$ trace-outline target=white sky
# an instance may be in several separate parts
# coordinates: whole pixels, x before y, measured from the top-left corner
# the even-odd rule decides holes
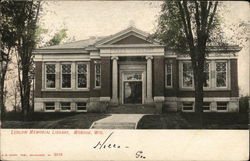
[[[56,1],[44,1],[43,13],[40,22],[41,27],[47,29],[49,31],[45,37],[45,40],[52,36],[57,30],[64,28],[68,29],[67,33],[69,38],[73,38],[76,40],[86,39],[92,36],[104,36],[116,33],[128,27],[131,21],[135,21],[135,26],[140,29],[147,32],[152,33],[155,29],[157,25],[156,21],[159,14],[161,1],[152,1],[154,2],[146,1]],[[224,9],[223,21],[226,27],[236,24],[242,20],[249,20],[249,16],[250,10],[248,2],[240,2],[234,1],[232,2],[222,2],[225,4]],[[249,79],[250,75],[249,68],[250,61],[249,52],[249,41],[248,44],[239,54],[238,71],[239,78],[240,94],[246,95],[250,91],[249,84]],[[235,33],[225,30],[230,35],[235,36]]]

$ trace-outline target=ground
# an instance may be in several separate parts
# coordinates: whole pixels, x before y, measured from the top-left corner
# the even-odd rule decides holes
[[[4,128],[24,128],[59,129],[89,129],[93,122],[109,116],[109,113],[35,113],[32,118],[28,121],[20,121],[20,118],[17,117],[17,114],[8,114],[6,120],[3,120],[1,127]],[[178,113],[150,114],[145,114],[142,118],[138,123],[137,129],[194,129],[195,127],[194,125],[197,120],[195,118],[193,113]],[[248,129],[248,119],[247,114],[231,113],[211,113],[209,114],[204,114],[204,129]]]

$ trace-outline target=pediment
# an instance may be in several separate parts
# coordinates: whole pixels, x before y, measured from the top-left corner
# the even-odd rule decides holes
[[[159,44],[158,42],[149,40],[149,38],[148,40],[149,34],[134,27],[129,27],[129,28],[117,33],[106,38],[98,42],[96,45],[123,45],[140,44]]]
[[[116,41],[110,45],[114,45],[118,44],[116,45],[127,44],[150,44],[152,43],[144,39],[138,37],[134,35],[130,35],[126,37],[121,39],[121,40]]]

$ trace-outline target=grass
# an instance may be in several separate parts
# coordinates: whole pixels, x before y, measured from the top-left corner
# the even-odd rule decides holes
[[[166,114],[156,115],[146,115],[139,121],[138,125],[138,129],[196,129],[196,125],[198,120],[195,116],[195,113],[164,113]],[[204,125],[203,123],[203,129],[248,129],[248,116],[247,114],[235,113],[204,113],[203,116]]]
[[[6,119],[2,121],[1,129],[2,128],[8,128],[12,129],[19,128],[30,129],[28,128],[37,129],[89,129],[93,122],[95,121],[106,117],[110,115],[106,114],[92,113],[35,113],[30,117],[28,121],[22,121],[21,118],[20,114],[16,113],[18,114],[9,113],[8,115],[7,113]]]
[[[15,113],[7,113],[5,120],[2,120],[1,128],[8,128],[12,129],[19,128],[30,129],[28,128],[39,129],[89,129],[93,122],[106,117],[112,115],[108,113],[35,113],[30,117],[28,121],[22,121],[20,113]],[[195,125],[198,120],[195,116],[195,113],[187,113],[175,112],[173,113],[165,113],[157,115],[152,114],[144,115],[138,123],[138,129],[195,129]],[[204,123],[203,129],[248,129],[248,113],[244,112],[245,113],[203,113],[203,119]]]

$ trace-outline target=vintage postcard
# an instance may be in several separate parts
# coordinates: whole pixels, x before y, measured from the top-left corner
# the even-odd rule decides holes
[[[1,160],[51,160],[76,160],[80,161],[89,160],[249,160],[249,132],[250,78],[249,29],[250,23],[249,14],[250,8],[248,2],[240,1],[19,1],[11,0],[1,2],[1,97],[1,141],[0,146]]]

